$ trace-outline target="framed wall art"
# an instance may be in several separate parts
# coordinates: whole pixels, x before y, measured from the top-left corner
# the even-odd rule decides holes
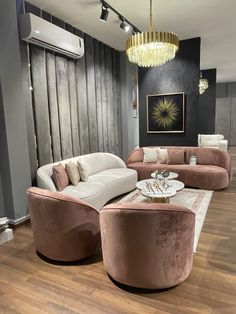
[[[184,92],[179,92],[181,93],[161,94],[151,95],[147,95],[146,101],[147,111],[147,133],[184,133],[185,117],[185,101]]]

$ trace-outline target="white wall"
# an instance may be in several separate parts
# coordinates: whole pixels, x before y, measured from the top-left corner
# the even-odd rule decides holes
[[[22,1],[18,0],[0,0],[0,42],[3,43],[0,50],[0,155],[0,169],[2,184],[4,203],[4,215],[13,220],[19,219],[27,214],[26,195],[26,189],[31,185],[29,157],[26,126],[25,107],[22,84],[22,77],[19,42],[17,20],[17,6]]]
[[[122,136],[123,154],[123,158],[126,159],[130,151],[132,151],[135,147],[139,145],[139,118],[134,116],[134,112],[132,106],[132,102],[133,98],[132,91],[133,87],[132,76],[133,71],[137,70],[137,66],[129,62],[127,57],[124,51],[121,55],[121,107],[122,129]]]

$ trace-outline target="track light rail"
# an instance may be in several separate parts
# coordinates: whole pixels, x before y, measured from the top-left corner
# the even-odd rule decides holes
[[[115,9],[108,3],[104,0],[100,0],[102,4],[103,7],[108,9],[115,13],[121,21],[123,21],[130,25],[133,29],[133,32],[137,33],[141,33],[141,30],[139,29],[134,25],[127,19]]]

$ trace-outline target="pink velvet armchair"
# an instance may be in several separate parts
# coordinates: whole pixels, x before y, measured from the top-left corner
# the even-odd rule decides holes
[[[181,283],[189,276],[192,268],[195,218],[195,214],[189,209],[182,206],[156,203],[116,203],[104,207],[100,213],[100,219],[102,243],[103,258],[105,269],[111,277],[120,283],[138,288],[157,289],[162,289],[172,287]]]
[[[97,210],[88,204],[79,200],[63,194],[33,187],[27,190],[28,204],[36,250],[43,255],[53,260],[62,261],[77,261],[88,257],[96,253],[101,247],[99,218],[99,214]]]

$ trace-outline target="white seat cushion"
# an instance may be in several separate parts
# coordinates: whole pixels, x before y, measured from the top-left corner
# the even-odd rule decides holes
[[[77,186],[68,185],[61,193],[69,195],[75,197],[77,197],[90,204],[100,210],[110,199],[134,189],[137,181],[137,172],[132,169],[122,168],[117,168],[113,169],[107,169],[95,174],[89,176],[87,182],[79,182]]]

